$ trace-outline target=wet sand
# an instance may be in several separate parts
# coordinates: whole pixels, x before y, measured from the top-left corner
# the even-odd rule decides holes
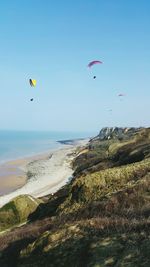
[[[59,188],[66,184],[71,177],[73,173],[73,171],[71,167],[71,163],[75,155],[76,148],[79,146],[84,146],[89,140],[78,140],[77,142],[73,142],[73,144],[63,145],[62,148],[43,154],[32,157],[11,161],[0,166],[0,207],[12,199],[12,198],[22,194],[29,194],[36,197],[40,197],[48,194],[56,192]]]
[[[22,168],[25,163],[26,165],[26,160],[19,160],[17,161],[11,161],[7,163],[0,165],[0,196],[6,194],[15,190],[23,186],[27,182],[27,178],[25,173]]]
[[[39,159],[39,160],[45,158],[50,153],[43,153],[45,154],[36,155],[31,157],[27,157],[6,162],[7,163],[0,164],[0,196],[2,196],[20,188],[26,184],[28,179],[27,174],[27,165],[31,162],[36,160]]]

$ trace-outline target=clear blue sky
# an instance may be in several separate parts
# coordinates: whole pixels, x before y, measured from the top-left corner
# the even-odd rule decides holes
[[[0,129],[43,130],[98,131],[102,126],[150,126],[150,113],[149,109],[150,97],[150,1],[143,0],[22,0],[2,0],[0,4]],[[95,59],[103,61],[102,65],[94,66],[91,72],[87,67],[88,62]],[[29,78],[37,79],[37,85],[36,89],[30,87],[28,83]],[[121,102],[117,96],[120,92],[127,94]],[[97,79],[93,80],[93,75],[97,75]],[[29,101],[31,97],[35,98],[33,102]]]

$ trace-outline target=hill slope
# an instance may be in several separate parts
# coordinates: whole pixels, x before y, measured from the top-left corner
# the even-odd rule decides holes
[[[150,129],[136,128],[110,128],[104,129],[97,137],[92,139],[86,148],[80,149],[77,158],[73,161],[73,166],[75,170],[73,179],[69,185],[67,185],[52,196],[45,197],[36,210],[28,215],[29,223],[0,237],[0,247],[2,252],[0,260],[1,266],[21,267],[56,266],[69,266],[78,267],[82,266],[97,267],[106,266],[121,267],[150,266],[150,161]]]

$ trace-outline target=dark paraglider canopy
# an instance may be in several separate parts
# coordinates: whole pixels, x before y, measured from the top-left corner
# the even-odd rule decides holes
[[[123,93],[118,94],[119,97],[122,97],[126,95]]]
[[[31,98],[30,101],[33,101],[33,98]]]
[[[96,79],[96,76],[94,76],[93,79]]]
[[[102,64],[102,61],[96,60],[92,61],[88,64],[88,66],[89,68],[96,64]]]

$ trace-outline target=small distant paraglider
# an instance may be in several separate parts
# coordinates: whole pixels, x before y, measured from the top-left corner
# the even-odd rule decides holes
[[[29,79],[29,83],[31,87],[35,87],[37,82],[36,81],[35,79]],[[34,99],[32,98],[30,99],[31,103]]]
[[[117,95],[120,97],[122,97],[126,95],[122,93],[121,93]]]
[[[89,62],[88,67],[90,68],[95,65],[98,64],[102,64],[103,62],[98,60],[94,60],[94,61]],[[94,74],[93,79],[96,79],[96,76]]]
[[[119,95],[118,93],[118,96],[120,99],[121,102],[125,96],[125,94],[124,93],[120,93]]]

